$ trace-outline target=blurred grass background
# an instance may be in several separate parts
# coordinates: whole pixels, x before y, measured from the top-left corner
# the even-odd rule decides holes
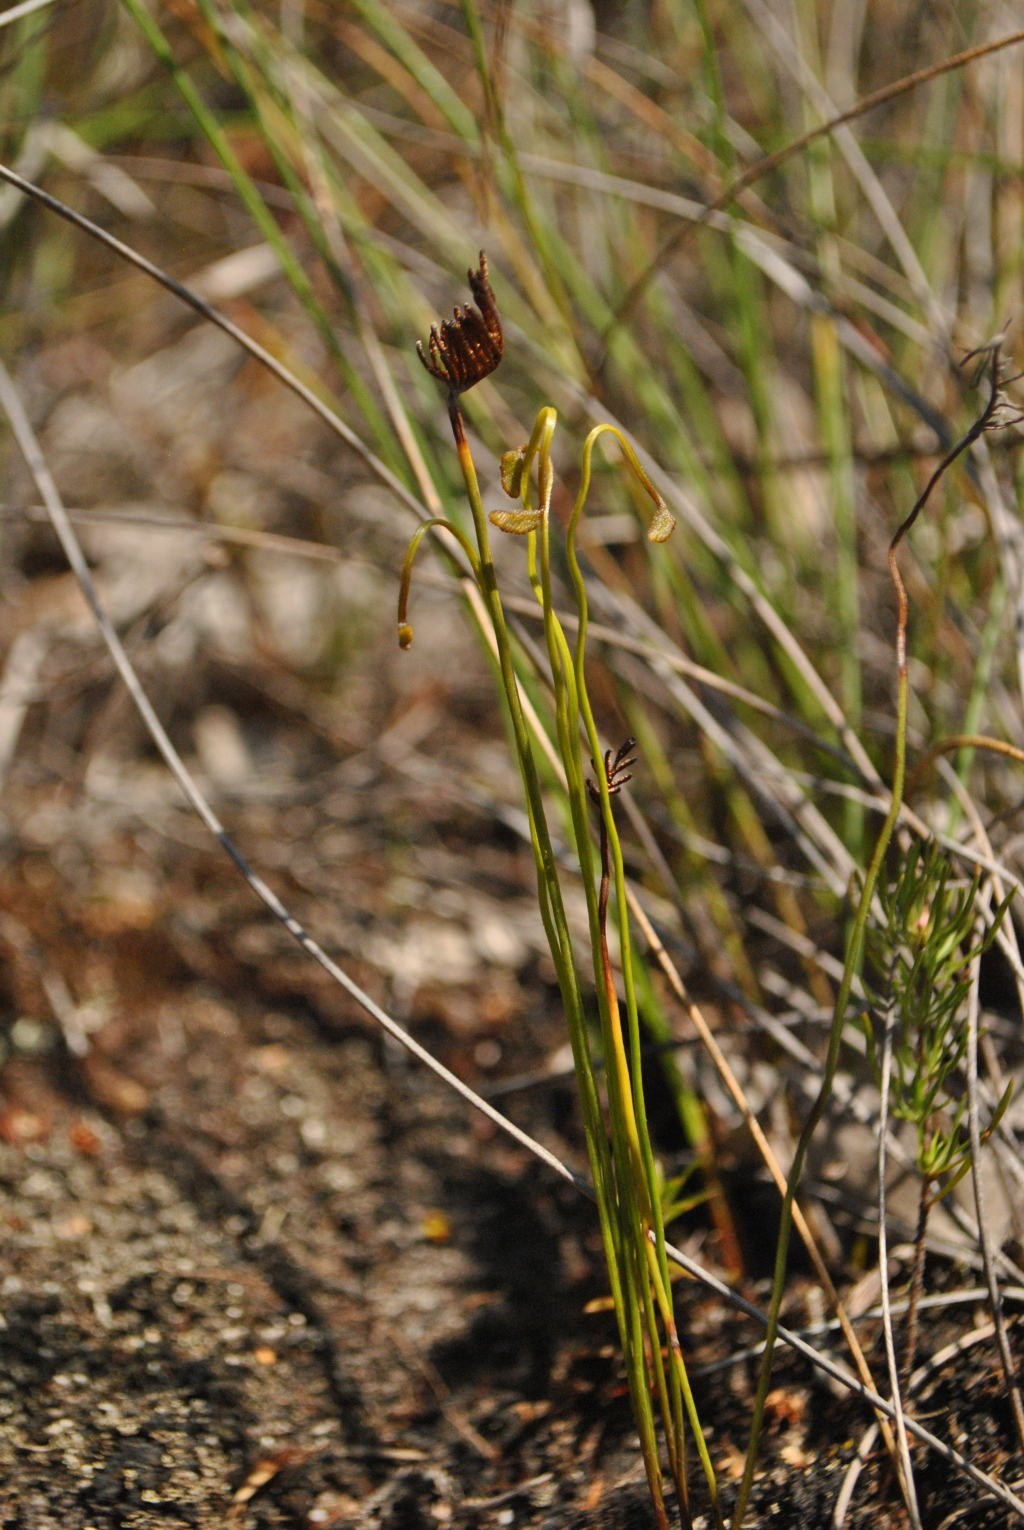
[[[719,1024],[767,1029],[806,1067],[831,998],[849,881],[873,836],[892,749],[894,611],[884,549],[942,451],[975,409],[959,358],[1010,322],[1008,349],[1018,355],[1023,246],[1024,60],[1015,46],[907,93],[757,181],[727,210],[700,216],[742,170],[884,83],[1019,25],[1014,7],[752,1],[521,6],[283,0],[282,5],[57,1],[0,33],[3,158],[204,294],[321,393],[424,505],[466,523],[441,397],[412,352],[431,321],[464,298],[464,270],[484,246],[508,334],[502,370],[465,399],[490,502],[498,503],[497,455],[523,442],[542,403],[558,407],[556,512],[568,514],[582,435],[601,418],[629,431],[681,524],[668,548],[649,550],[639,523],[647,515],[610,448],[601,461],[585,547],[595,620],[592,690],[608,738],[636,734],[642,754],[625,832],[639,894]],[[422,798],[483,805],[515,832],[518,807],[500,752],[483,651],[441,553],[414,592],[417,645],[408,658],[392,653],[394,580],[413,518],[295,399],[138,273],[8,188],[0,194],[1,336],[70,507],[104,517],[83,532],[144,673],[177,735],[226,798],[259,795],[342,757],[357,788],[367,750],[420,761]],[[910,542],[912,746],[978,730],[1024,745],[1019,433],[1014,430],[949,478]],[[94,657],[55,658],[75,626],[53,541],[34,521],[29,483],[9,444],[2,565],[12,624],[31,678],[62,676],[26,724],[44,755],[11,770],[11,825],[21,790],[38,818],[77,786],[123,797],[129,762],[143,794],[156,791],[142,744]],[[1015,876],[1023,870],[1016,766],[963,751],[915,804],[936,830],[963,837],[983,813],[995,853]],[[500,549],[525,689],[550,732],[545,668],[522,558],[511,542]],[[431,952],[386,955],[387,932],[339,939],[381,966],[400,1010],[430,976]],[[709,1126],[696,1094],[670,1069],[691,1146],[707,1146]],[[328,897],[356,873],[311,851],[307,885]],[[733,1116],[713,1077],[692,1060],[683,1068],[719,1124]],[[644,983],[647,1024],[665,1038],[667,997],[656,972]],[[496,963],[522,939],[499,906],[491,921]],[[266,723],[275,710],[312,727],[300,748]],[[237,676],[224,694],[198,677],[209,661]],[[159,518],[195,522],[198,534],[153,527]],[[283,552],[265,533],[320,544]],[[27,708],[16,701],[9,768]]]

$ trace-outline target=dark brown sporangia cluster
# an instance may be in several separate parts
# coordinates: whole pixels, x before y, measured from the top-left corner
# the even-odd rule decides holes
[[[628,738],[615,754],[610,749],[604,754],[603,766],[608,788],[609,796],[617,795],[632,777],[628,768],[635,763],[635,757],[629,755],[636,744],[635,738]],[[599,804],[601,800],[600,790],[596,783],[588,780],[587,785],[588,792],[592,800]]]
[[[488,280],[486,256],[481,250],[479,271],[468,270],[468,282],[477,306],[455,307],[453,319],[444,321],[439,328],[432,324],[429,342],[429,360],[419,342],[416,348],[422,363],[432,375],[447,386],[453,395],[466,391],[492,373],[500,363],[503,353],[503,333],[494,296]]]

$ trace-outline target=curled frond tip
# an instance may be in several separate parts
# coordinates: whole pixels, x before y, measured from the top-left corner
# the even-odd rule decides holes
[[[662,543],[668,540],[675,528],[676,521],[663,500],[658,496],[655,502],[656,506],[655,513],[647,532],[647,538],[652,543]]]
[[[519,510],[506,510],[490,512],[489,521],[500,530],[508,534],[525,535],[539,528],[543,520],[543,512],[538,509],[523,509]]]
[[[520,497],[524,464],[528,448],[524,445],[503,453],[500,460],[501,485],[504,493],[511,498],[516,499]]]

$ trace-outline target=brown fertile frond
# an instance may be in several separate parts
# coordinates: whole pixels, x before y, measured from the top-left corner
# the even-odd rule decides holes
[[[485,253],[481,250],[479,270],[468,270],[468,282],[477,306],[455,307],[453,319],[444,321],[440,327],[432,325],[428,344],[429,359],[418,341],[416,349],[422,363],[432,375],[447,386],[453,395],[464,392],[492,373],[500,363],[503,353],[503,333],[495,299],[489,283]]]
[[[610,797],[618,794],[631,778],[629,767],[635,763],[635,756],[630,756],[628,752],[635,747],[636,742],[635,738],[628,738],[613,755],[611,750],[606,751],[603,761],[604,772]],[[587,789],[593,801],[600,802],[600,791],[594,782],[587,781]],[[592,767],[597,768],[591,759]]]
[[[604,761],[608,790],[611,795],[617,794],[631,778],[628,768],[635,763],[636,756],[630,756],[630,752],[635,746],[636,740],[630,736],[620,747],[613,757],[610,750],[606,752]]]

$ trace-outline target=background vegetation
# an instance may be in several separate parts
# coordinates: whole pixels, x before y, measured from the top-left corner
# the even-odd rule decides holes
[[[908,73],[1011,34],[1022,22],[1013,7],[739,3],[425,5],[54,0],[2,30],[2,161],[190,287],[320,401],[320,413],[120,255],[9,184],[0,192],[1,352],[123,642],[170,737],[249,859],[340,965],[445,1064],[578,1170],[586,1164],[555,980],[538,914],[525,808],[508,761],[483,612],[444,538],[424,544],[412,597],[413,651],[395,645],[396,581],[418,515],[472,527],[441,393],[413,354],[432,321],[466,299],[465,270],[485,247],[506,337],[502,367],[463,398],[486,511],[504,508],[498,461],[554,405],[552,517],[568,522],[589,430],[617,424],[679,524],[664,546],[645,539],[655,508],[610,432],[594,450],[590,507],[579,536],[591,616],[587,679],[602,743],[638,740],[633,782],[618,798],[652,1129],[674,1241],[766,1306],[781,1182],[817,1090],[858,887],[887,809],[894,754],[896,606],[886,552],[939,460],[982,410],[987,379],[961,361],[1000,334],[1006,359],[1019,354],[1024,270],[1024,52],[1012,45],[945,72],[766,166],[765,158]],[[244,1124],[225,1128],[235,1067],[299,1037],[310,1013],[349,1040],[369,1021],[300,951],[290,955],[184,810],[81,605],[32,478],[10,435],[1,556],[7,649],[0,689],[6,1023],[3,1130],[17,1219],[33,1154],[62,1153],[77,1127],[138,1156],[200,1121],[218,1183],[245,1159],[242,1229],[261,1257],[285,1238],[275,1209],[342,1157],[295,1106],[285,1170],[266,1168]],[[870,970],[839,1017],[839,1076],[806,1170],[788,1300],[821,1318],[839,1285],[854,1316],[927,1291],[975,1290],[979,1327],[994,1326],[972,1452],[983,1469],[1019,1486],[1012,1352],[999,1289],[1020,1287],[1021,1113],[1006,1091],[1022,1067],[1015,904],[1024,871],[1019,751],[1024,745],[1024,545],[1019,522],[1020,434],[1009,406],[938,486],[899,554],[910,602],[908,806],[883,881],[931,833],[963,942],[924,961],[947,985],[940,1025],[921,994],[913,922],[886,891]],[[780,1402],[752,1514],[892,1514],[891,1522],[1003,1524],[1013,1511],[918,1452],[893,1470],[863,1407],[814,1453],[784,1434]],[[587,944],[587,903],[566,859],[574,824],[560,778],[549,660],[520,542],[495,537],[498,575],[574,940]],[[407,1343],[483,1481],[415,1489],[450,1513],[556,1461],[506,1458],[451,1389],[494,1386],[436,1364],[442,1331],[404,1334],[382,1304],[372,1344]],[[253,1015],[204,1075],[159,1019],[187,981]],[[756,1369],[725,1394],[710,1374],[699,1400],[728,1504],[741,1469]],[[318,1483],[270,1522],[315,1524],[391,1511],[384,1478]],[[895,1367],[891,1315],[864,1330],[873,1378],[915,1375],[915,1317]],[[596,1251],[558,1202],[581,1282],[603,1299]],[[40,1281],[61,1240],[28,1231],[15,1281]],[[528,1172],[481,1128],[464,1149],[499,1176]],[[519,1291],[557,1314],[561,1277],[539,1259]],[[573,637],[570,571],[554,535],[551,599]],[[217,1492],[244,1491],[253,1447],[226,1451]],[[897,1060],[889,1137],[876,1131],[886,1055]],[[110,1273],[109,1237],[90,1210],[87,1258]],[[586,1425],[577,1436],[591,1482],[611,1486]],[[731,1347],[723,1311],[683,1340]],[[379,1207],[349,1229],[357,1262],[384,1216]],[[1005,748],[929,753],[930,746],[980,734]],[[550,1371],[538,1363],[524,1402],[552,1401]],[[147,1513],[125,1477],[109,1515]],[[344,1173],[338,1167],[327,1220],[346,1225]],[[103,1508],[81,1485],[69,1491],[84,1526]],[[369,1073],[412,1088],[386,1048]],[[440,1209],[426,1245],[447,1248],[452,1222]],[[323,1231],[322,1276],[345,1255]],[[879,1265],[879,1188],[892,1221]],[[962,1317],[928,1351],[964,1338]],[[261,1512],[262,1482],[236,1512]]]

